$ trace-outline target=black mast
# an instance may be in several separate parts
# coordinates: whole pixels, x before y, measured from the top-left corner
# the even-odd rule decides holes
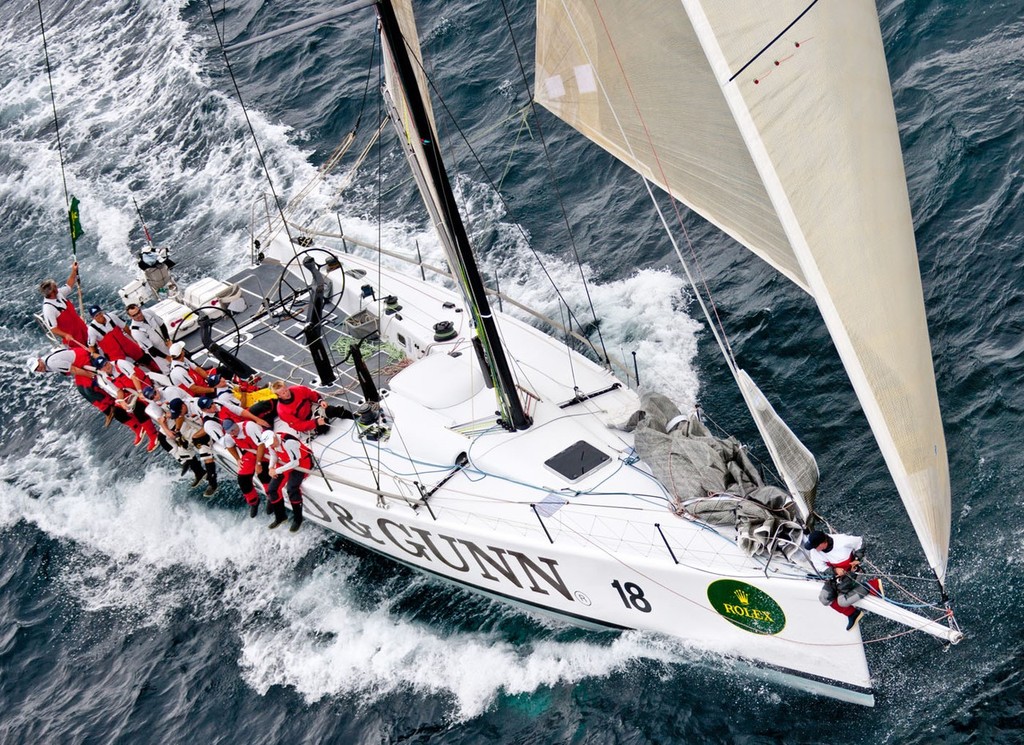
[[[519,430],[528,428],[532,423],[523,408],[509,364],[498,334],[497,327],[488,302],[485,289],[449,182],[435,134],[423,101],[429,92],[420,90],[413,66],[396,16],[390,0],[382,0],[376,4],[382,33],[392,54],[416,131],[419,135],[429,173],[427,175],[436,191],[453,240],[459,266],[458,273],[478,318],[477,331],[497,380],[509,426]]]

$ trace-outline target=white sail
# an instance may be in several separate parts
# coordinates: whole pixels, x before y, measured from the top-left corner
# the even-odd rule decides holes
[[[402,149],[408,160],[423,201],[446,256],[449,267],[461,274],[460,262],[451,223],[451,216],[447,215],[444,204],[434,184],[427,176],[429,170],[424,149],[424,138],[430,136],[419,132],[409,108],[408,93],[400,81],[393,52],[388,45],[387,39],[382,36],[382,52],[386,94],[385,101],[394,124],[394,128],[402,143]],[[415,19],[410,0],[396,0],[390,4],[394,11],[419,84],[419,90],[425,92],[429,90],[425,75]],[[430,96],[425,94],[421,99],[432,130],[436,131],[434,116]],[[452,275],[468,302],[468,297],[457,275]]]
[[[892,98],[874,2],[867,0],[779,0],[769,3],[662,0],[625,4],[604,0],[538,0],[537,101],[702,214],[811,293],[818,304],[933,570],[943,581],[948,553],[950,514],[948,465],[932,365],[911,217]]]
[[[814,457],[777,413],[764,394],[753,381],[745,370],[739,369],[736,374],[740,389],[762,437],[783,480],[794,499],[803,518],[807,518],[813,509],[819,478],[819,471]]]
[[[677,0],[646,0],[642,3],[592,2],[588,0],[538,0],[536,100],[606,150],[676,197],[806,289],[802,275],[781,225],[694,32]]]

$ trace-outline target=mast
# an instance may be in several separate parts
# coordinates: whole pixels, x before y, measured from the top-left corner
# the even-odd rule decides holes
[[[485,288],[445,169],[430,115],[425,103],[430,93],[421,87],[391,0],[381,0],[376,6],[381,28],[382,43],[390,54],[404,95],[405,113],[413,130],[404,133],[415,144],[427,183],[423,196],[428,203],[436,199],[436,226],[454,264],[456,278],[462,288],[476,321],[476,328],[495,382],[503,419],[506,425],[517,430],[527,429],[532,422],[523,408],[486,294]]]

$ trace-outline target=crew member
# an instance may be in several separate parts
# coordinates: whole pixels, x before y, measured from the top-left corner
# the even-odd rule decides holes
[[[88,344],[112,361],[130,359],[156,372],[161,371],[150,356],[126,331],[126,324],[114,313],[106,313],[98,305],[89,307],[89,313],[92,319],[88,325]]]
[[[862,537],[839,534],[830,534],[816,530],[808,534],[802,546],[808,551],[812,566],[827,579],[819,596],[819,601],[847,617],[847,630],[852,630],[862,618],[864,612],[853,604],[870,594],[882,595],[881,584],[877,578],[865,583],[858,581],[860,563],[863,553],[863,541]]]
[[[206,384],[207,372],[185,357],[185,344],[181,341],[176,341],[169,347],[168,358],[170,365],[168,376],[173,384],[180,387],[191,395],[196,397],[211,395],[215,390]]]
[[[189,488],[197,487],[206,476],[206,472],[201,461],[180,435],[173,428],[174,421],[161,391],[153,386],[143,388],[142,397],[147,402],[145,412],[159,429],[160,433],[158,438],[161,446],[175,458],[182,467],[181,476],[191,469],[194,478]],[[184,393],[177,388],[170,388],[172,394]]]
[[[93,363],[99,372],[99,383],[114,400],[116,405],[129,414],[124,423],[136,434],[133,445],[137,446],[146,434],[149,440],[147,452],[152,452],[158,445],[157,432],[154,424],[145,411],[145,403],[138,397],[142,387],[137,387],[137,381],[124,373],[124,371],[106,358],[96,358]],[[131,366],[126,360],[119,360],[126,366]]]
[[[283,381],[277,380],[270,387],[278,398],[277,415],[281,420],[298,433],[306,433],[325,434],[329,429],[328,420],[333,417],[348,419],[354,418],[352,412],[343,406],[328,405],[316,391],[301,385],[289,385]]]
[[[34,373],[51,372],[73,377],[74,386],[88,402],[104,413],[114,404],[113,400],[101,389],[97,386],[98,372],[92,365],[92,361],[88,351],[84,346],[64,349],[57,349],[41,357],[34,355],[28,358],[27,370]]]
[[[202,463],[208,484],[202,496],[211,497],[216,493],[218,485],[216,466],[211,446],[211,437],[204,428],[200,413],[198,419],[196,414],[195,399],[187,394],[168,399],[168,409],[174,421],[173,428],[180,435],[179,445],[191,448]],[[179,389],[173,386],[164,390],[165,394]]]
[[[262,434],[262,442],[267,450],[272,480],[268,486],[268,496],[275,520],[267,527],[274,529],[287,520],[283,502],[283,493],[286,489],[292,507],[293,517],[290,533],[298,531],[303,521],[303,510],[301,484],[313,465],[311,450],[294,436],[287,434],[279,434],[269,430]]]
[[[166,325],[154,312],[140,307],[137,303],[132,303],[126,306],[126,312],[129,317],[128,330],[134,341],[150,355],[165,375],[169,369],[169,363],[166,358],[169,351],[169,335]]]
[[[60,338],[66,346],[80,346],[84,347],[88,345],[88,329],[86,323],[79,315],[73,303],[69,300],[78,277],[78,263],[73,261],[68,282],[60,288],[54,279],[47,279],[41,283],[39,289],[44,298],[42,312],[43,319],[46,326],[54,336]]]
[[[236,461],[238,465],[237,481],[244,498],[250,509],[250,518],[256,518],[259,508],[259,496],[255,487],[253,477],[259,469],[260,478],[266,488],[271,479],[264,468],[256,469],[262,460],[262,456],[265,449],[261,440],[264,430],[258,425],[251,421],[238,422],[233,419],[223,419],[222,424],[224,434],[219,443]],[[270,505],[268,495],[268,510]]]

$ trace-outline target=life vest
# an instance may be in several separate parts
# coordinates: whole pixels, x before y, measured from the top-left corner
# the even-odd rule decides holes
[[[74,354],[74,358],[73,365],[83,369],[90,365],[91,359],[88,350],[82,347],[73,348]],[[94,384],[94,379],[81,375],[77,374],[73,376],[74,385],[86,388],[92,388]]]
[[[258,443],[245,434],[245,428],[240,422],[238,428],[231,436],[235,443],[235,447],[240,451],[251,453],[255,453],[258,447]]]
[[[240,428],[245,420],[240,414],[233,411],[227,406],[215,399],[217,410],[217,416],[221,422],[229,420],[236,422]]]
[[[851,569],[851,564],[854,558],[852,554],[843,561],[839,562],[828,562],[829,566],[835,568],[839,568],[848,571]]]
[[[143,387],[152,386],[153,382],[149,375],[139,366],[135,366],[135,372],[133,377],[138,380],[139,380]]]
[[[207,386],[205,371],[193,366],[184,360],[175,360],[171,362],[169,373],[174,383],[173,375],[176,370],[183,370],[191,380],[190,389],[192,385]]]
[[[108,376],[113,384],[115,386],[120,389],[133,392],[137,391],[132,378],[122,373],[115,365],[114,365],[115,373],[109,376]]]
[[[108,331],[94,321],[89,324],[100,336],[97,345],[111,361],[129,358],[133,360],[137,360],[146,354],[140,346],[112,321],[110,321],[112,328]]]
[[[115,369],[128,380],[137,380],[142,388],[153,385],[153,381],[141,366],[127,360],[116,360],[114,364]],[[126,368],[130,366],[133,372],[129,373]],[[126,367],[121,367],[122,364]]]
[[[283,446],[275,450],[280,462],[285,463],[291,462],[291,455],[283,444],[288,441],[293,441],[299,445],[299,467],[306,470],[310,470],[313,466],[312,459],[312,450],[300,440],[292,435],[285,433],[279,435]]]
[[[49,305],[58,311],[56,323],[57,328],[71,335],[74,340],[83,346],[87,346],[88,334],[88,328],[84,320],[79,316],[72,303],[59,295],[55,298],[44,299],[44,305]],[[73,346],[73,341],[63,337],[62,342],[68,346]]]

